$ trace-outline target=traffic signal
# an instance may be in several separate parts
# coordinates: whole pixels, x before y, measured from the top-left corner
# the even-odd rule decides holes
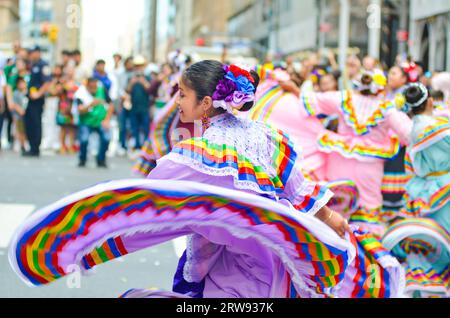
[[[49,41],[53,43],[55,43],[57,41],[58,37],[59,29],[57,25],[51,25],[49,29],[48,36]]]

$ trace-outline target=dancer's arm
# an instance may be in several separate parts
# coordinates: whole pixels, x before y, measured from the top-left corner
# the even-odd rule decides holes
[[[294,81],[290,80],[290,81],[279,82],[280,86],[284,91],[289,92],[297,96],[300,96],[301,92],[301,90]]]
[[[386,120],[388,124],[390,129],[396,133],[399,137],[402,144],[406,146],[410,144],[410,137],[412,129],[413,124],[411,119],[404,113],[396,110],[393,110],[387,115]]]
[[[310,116],[326,115],[329,116],[340,112],[340,108],[342,104],[343,96],[343,92],[339,91],[329,92],[324,93],[311,91],[312,92],[307,92],[303,91],[292,81],[288,81],[286,82],[280,82],[281,88],[286,91],[296,95],[300,100],[301,105],[303,106],[307,114]]]

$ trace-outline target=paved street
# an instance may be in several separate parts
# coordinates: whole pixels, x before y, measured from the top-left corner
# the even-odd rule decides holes
[[[14,152],[0,152],[0,297],[60,297],[69,298],[86,297],[90,298],[103,297],[117,297],[130,288],[154,288],[170,290],[173,276],[177,263],[177,255],[183,251],[183,241],[172,242],[119,259],[95,268],[95,274],[81,279],[79,289],[74,278],[65,278],[48,286],[33,288],[26,286],[11,269],[7,257],[8,245],[15,228],[28,216],[32,214],[35,210],[53,202],[66,195],[103,181],[135,177],[131,173],[132,162],[125,158],[115,158],[109,159],[109,170],[99,170],[94,166],[95,161],[93,157],[85,170],[77,168],[77,158],[73,156],[58,156],[46,153],[41,159],[24,159]]]

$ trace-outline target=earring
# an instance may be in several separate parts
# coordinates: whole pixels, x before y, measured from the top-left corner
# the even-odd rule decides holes
[[[202,125],[203,131],[206,131],[210,126],[210,120],[205,110],[204,114],[201,119],[202,121]]]

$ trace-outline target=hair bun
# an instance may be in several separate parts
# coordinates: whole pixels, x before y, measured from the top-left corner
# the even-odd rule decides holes
[[[405,90],[403,94],[405,98],[406,104],[405,103],[406,108],[404,109],[408,112],[411,111],[415,114],[421,113],[425,108],[429,95],[427,88],[423,84],[419,83],[413,83],[408,86]]]
[[[407,88],[404,95],[405,95],[406,102],[409,104],[414,104],[418,102],[423,96],[423,94],[419,88],[420,87],[418,87],[414,85]]]
[[[412,108],[421,106],[427,99],[428,99],[429,95],[427,88],[422,84],[420,83],[414,83],[409,85],[406,89],[404,93],[406,101]]]
[[[371,75],[366,73],[361,76],[361,83],[364,85],[371,85],[373,81],[373,79]]]

